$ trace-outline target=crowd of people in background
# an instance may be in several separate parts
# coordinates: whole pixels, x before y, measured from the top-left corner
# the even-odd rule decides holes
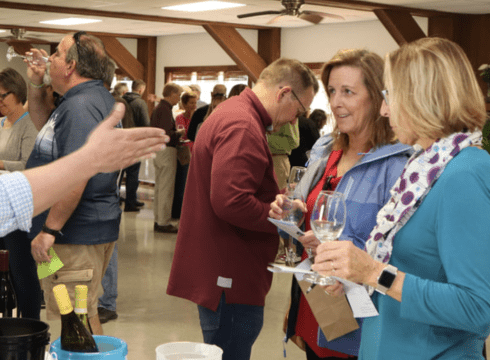
[[[154,153],[154,232],[178,235],[166,294],[190,300],[197,305],[204,341],[222,347],[224,360],[250,360],[251,349],[263,326],[265,299],[273,280],[267,264],[281,261],[285,254],[284,235],[267,218],[282,219],[291,166],[308,167],[293,194],[304,210],[303,235],[295,240],[302,264],[324,276],[336,276],[366,285],[380,316],[357,320],[359,329],[329,341],[325,336],[304,283],[293,277],[290,307],[287,314],[286,337],[305,350],[306,359],[391,359],[448,358],[483,359],[484,343],[490,332],[490,272],[488,261],[490,224],[486,218],[490,212],[490,157],[482,148],[482,130],[487,119],[483,96],[467,57],[459,46],[449,40],[428,38],[409,43],[388,54],[385,59],[365,49],[341,50],[325,63],[320,77],[332,111],[333,132],[322,137],[320,132],[330,118],[322,109],[309,109],[321,83],[304,63],[282,57],[265,68],[252,88],[240,83],[228,91],[223,83],[213,86],[210,105],[203,102],[199,85],[184,86],[171,82],[164,85],[161,97],[148,93],[145,81],[136,78],[130,88],[122,81],[111,87],[116,67],[99,39],[82,31],[64,37],[47,65],[28,63],[26,79],[10,67],[0,72],[0,166],[2,172],[28,171],[0,177],[0,192],[6,195],[8,186],[32,195],[26,219],[17,222],[16,199],[3,199],[0,248],[10,250],[10,267],[22,317],[39,319],[43,297],[35,263],[51,260],[51,247],[65,264],[61,270],[41,281],[48,320],[60,317],[51,287],[64,282],[73,298],[75,284],[89,285],[88,314],[93,334],[103,334],[101,324],[117,318],[117,244],[122,212],[133,213],[147,205],[138,199],[140,159]],[[347,210],[346,226],[337,241],[321,244],[309,225],[316,198],[323,190],[343,193]],[[56,169],[71,159],[79,162],[86,173],[78,179],[69,175],[58,197],[49,192],[39,196],[39,173],[52,181],[43,169]],[[316,291],[324,308],[344,295],[344,286],[339,282]],[[136,134],[149,140],[145,148],[121,134]],[[112,149],[102,145],[104,136],[119,143]],[[115,103],[123,103],[126,111],[118,107],[111,113]],[[120,144],[136,149],[131,155]],[[119,196],[123,181],[126,195]],[[156,106],[150,114],[149,101]],[[45,56],[44,50],[32,50]]]

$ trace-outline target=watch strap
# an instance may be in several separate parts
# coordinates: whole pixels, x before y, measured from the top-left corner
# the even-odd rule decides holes
[[[384,295],[386,295],[386,293],[391,287],[396,277],[398,270],[395,266],[391,265],[387,265],[382,271],[378,277],[377,280],[377,285],[376,290]],[[388,277],[390,279],[387,283],[385,279]]]
[[[46,224],[44,224],[42,228],[42,232],[44,232],[48,234],[52,235],[56,237],[62,236],[63,235],[61,231],[62,230],[54,230],[46,226]]]

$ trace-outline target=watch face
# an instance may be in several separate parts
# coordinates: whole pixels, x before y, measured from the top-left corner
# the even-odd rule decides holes
[[[384,287],[389,288],[390,288],[394,281],[396,277],[396,274],[394,274],[385,270],[381,273],[381,274],[378,281],[378,284]]]

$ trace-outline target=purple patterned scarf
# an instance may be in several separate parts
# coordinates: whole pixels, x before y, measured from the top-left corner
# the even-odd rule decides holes
[[[407,222],[414,213],[444,170],[446,165],[463,149],[469,146],[480,146],[482,141],[482,134],[479,130],[472,133],[456,133],[436,141],[425,150],[419,145],[414,146],[415,152],[408,161],[400,177],[390,191],[392,196],[388,202],[377,214],[377,224],[371,232],[364,249],[376,260],[387,264],[391,256],[393,245],[393,240],[396,234]]]

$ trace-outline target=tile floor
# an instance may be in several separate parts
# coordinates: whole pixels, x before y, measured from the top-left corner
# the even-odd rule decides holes
[[[128,360],[156,360],[155,348],[160,344],[177,341],[185,341],[202,342],[202,335],[200,329],[196,305],[186,300],[166,295],[166,287],[174,251],[176,234],[153,233],[153,212],[151,208],[152,201],[145,200],[145,205],[139,213],[123,213],[119,241],[119,276],[117,310],[119,316],[117,320],[111,321],[103,325],[105,335],[114,336],[122,339],[128,343]],[[252,360],[283,360],[283,337],[282,326],[285,313],[289,303],[290,275],[280,274],[275,276],[272,287],[266,301],[264,326],[253,348]],[[305,359],[304,353],[289,341],[286,347],[288,359]],[[57,339],[60,334],[60,323],[56,321],[47,321],[50,326],[51,340]],[[44,309],[41,315],[45,322]]]

